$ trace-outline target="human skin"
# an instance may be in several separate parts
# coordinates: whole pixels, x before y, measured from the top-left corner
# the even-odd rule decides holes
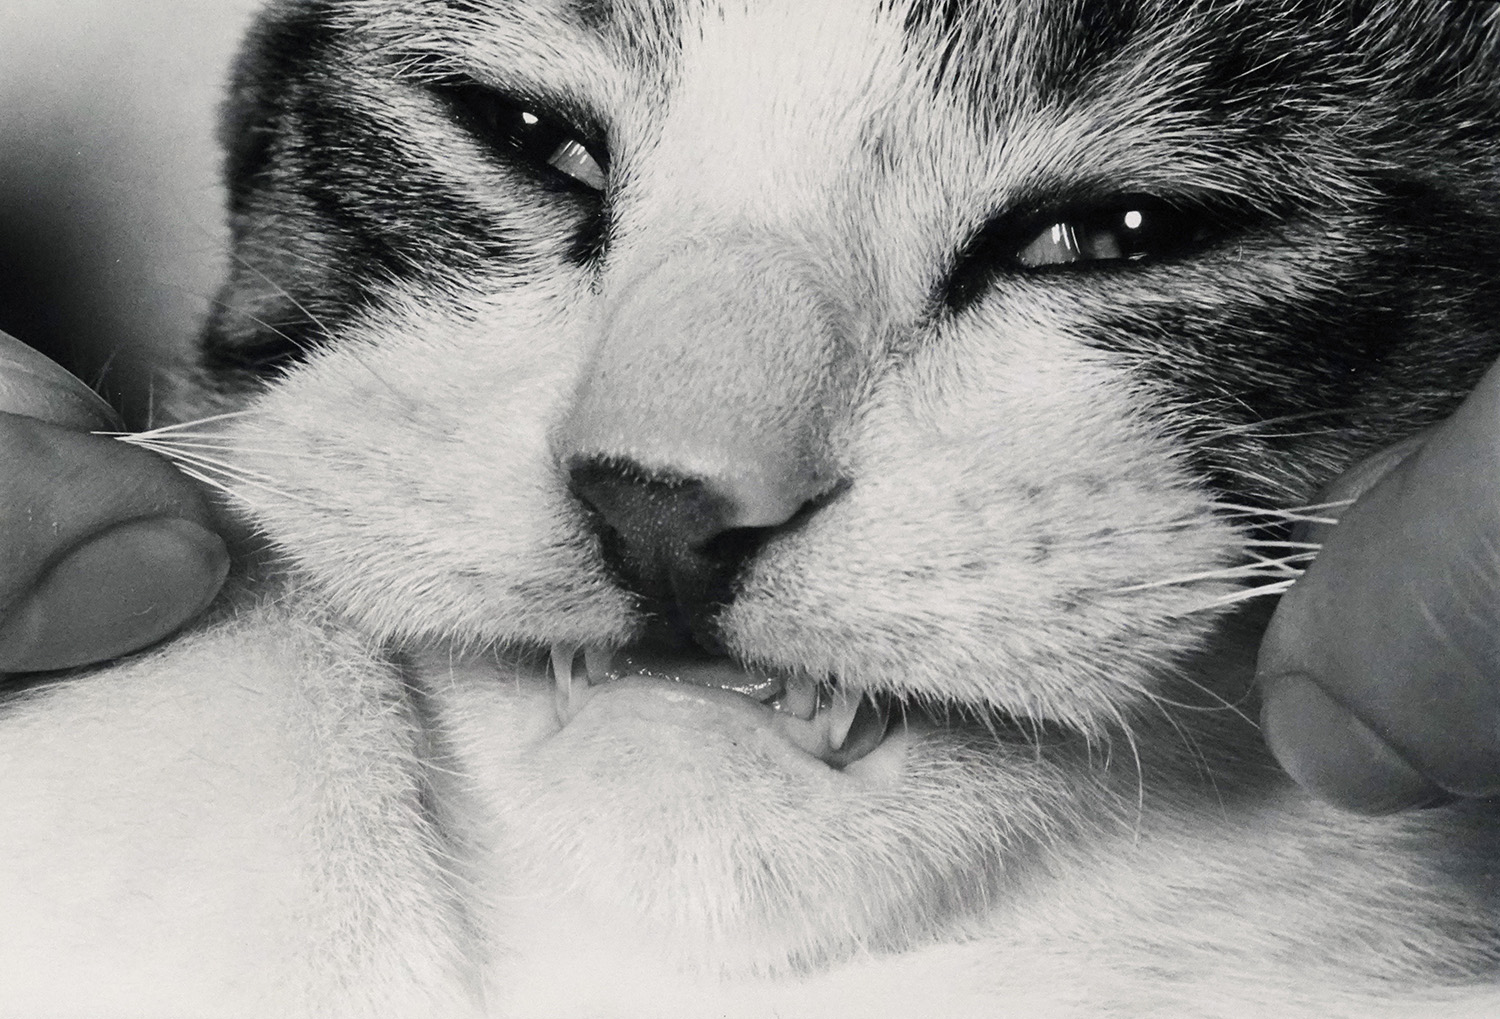
[[[0,583],[0,674],[44,672],[105,660],[151,645],[199,614],[213,598],[227,573],[229,558],[207,504],[194,484],[157,456],[92,432],[118,429],[112,411],[75,378],[12,338],[0,334]]]
[[[1342,477],[1321,501],[1355,500],[1340,511],[1338,525],[1315,527],[1309,537],[1323,546],[1315,562],[1282,599],[1263,641],[1257,671],[1263,690],[1262,728],[1273,752],[1291,775],[1317,796],[1355,811],[1376,814],[1458,798],[1500,796],[1500,368],[1496,366],[1452,417],[1417,437],[1373,457]]]

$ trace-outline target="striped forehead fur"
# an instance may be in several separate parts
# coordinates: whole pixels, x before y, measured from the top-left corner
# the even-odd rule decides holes
[[[1356,199],[1372,161],[1398,169],[1426,125],[1451,136],[1423,140],[1452,147],[1454,125],[1485,118],[1452,116],[1457,109],[1491,110],[1496,100],[1478,68],[1495,56],[1500,18],[1490,4],[1430,4],[1408,0],[1357,4],[1286,0],[1143,0],[1126,4],[1071,0],[1042,3],[871,2],[868,19],[899,21],[907,41],[900,62],[969,112],[982,147],[999,152],[1027,125],[1070,117],[1089,133],[1129,139],[1114,152],[1096,145],[1100,175],[1114,185],[1129,184],[1133,168],[1170,168],[1183,183],[1239,195],[1264,207],[1309,209]],[[519,88],[561,95],[605,121],[647,121],[664,106],[684,39],[700,35],[740,7],[723,3],[489,4],[460,0],[407,4],[374,1],[327,7],[352,48],[369,53],[383,45],[428,58],[430,68],[501,70]],[[1047,163],[1088,167],[1089,145]],[[304,25],[318,5],[290,7]],[[868,64],[873,54],[851,44],[850,56]],[[817,7],[793,16],[814,23]]]

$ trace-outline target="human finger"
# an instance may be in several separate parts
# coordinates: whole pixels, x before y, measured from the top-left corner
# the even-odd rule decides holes
[[[1265,738],[1291,775],[1325,799],[1372,814],[1434,801],[1447,795],[1486,796],[1500,793],[1500,484],[1500,369],[1492,369],[1453,417],[1433,429],[1407,457],[1358,474],[1329,493],[1359,495],[1323,539],[1318,559],[1282,600],[1264,639],[1257,671],[1263,686]]]
[[[0,643],[0,673],[31,672],[66,668],[114,657],[157,641],[206,608],[227,573],[228,555],[205,500],[192,483],[155,455],[108,439],[15,414],[0,412]]]
[[[106,401],[70,372],[26,344],[0,330],[0,411],[51,423],[81,431],[122,430],[123,425],[118,415]]]

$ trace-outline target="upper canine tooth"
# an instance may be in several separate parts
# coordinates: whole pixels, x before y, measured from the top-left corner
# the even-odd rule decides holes
[[[828,721],[828,742],[832,751],[841,749],[847,737],[860,703],[861,697],[841,686],[832,691],[832,699],[825,711]]]
[[[566,726],[576,714],[581,704],[583,692],[587,687],[587,681],[575,682],[575,665],[579,650],[576,645],[554,644],[551,650],[551,665],[555,686],[555,708],[559,723]]]
[[[844,740],[842,747],[834,750],[825,760],[834,767],[841,768],[866,756],[884,741],[889,729],[891,702],[888,697],[867,695],[859,700],[856,712],[857,727],[851,727]]]
[[[560,683],[572,679],[573,667],[579,649],[577,645],[557,643],[551,646],[551,666],[555,680]]]

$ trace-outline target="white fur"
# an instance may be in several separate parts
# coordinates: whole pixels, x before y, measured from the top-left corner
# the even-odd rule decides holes
[[[1248,651],[1219,626],[1244,539],[1186,465],[1188,414],[1156,391],[1137,363],[1084,342],[1090,318],[1126,305],[1149,316],[1151,296],[1113,285],[1009,278],[963,315],[933,315],[929,297],[950,253],[991,209],[1045,173],[1109,174],[1122,190],[1199,186],[1253,189],[1229,160],[1174,158],[1204,139],[1153,110],[1175,79],[1148,61],[1119,101],[1058,112],[1014,98],[987,124],[929,88],[903,47],[899,14],[864,2],[667,5],[686,41],[672,80],[642,83],[631,57],[558,23],[546,5],[467,4],[459,15],[381,2],[352,6],[347,25],[371,44],[344,64],[340,86],[415,157],[509,221],[535,260],[523,273],[390,286],[382,304],[212,430],[239,513],[271,546],[200,629],[160,650],[6,706],[0,724],[0,1015],[53,1016],[900,1017],[1444,1017],[1495,1014],[1500,994],[1446,977],[1500,953],[1461,878],[1483,867],[1492,840],[1461,814],[1363,822],[1314,805],[1275,772],[1235,699],[1248,688]],[[1033,742],[963,727],[912,725],[867,758],[836,772],[724,713],[682,725],[619,697],[559,729],[540,653],[549,643],[622,644],[633,634],[632,600],[609,579],[554,460],[580,405],[593,435],[617,428],[619,452],[709,473],[786,448],[853,482],[848,491],[755,560],[723,626],[741,659],[840,678],[846,685],[1007,712],[1034,728]],[[470,73],[516,89],[537,82],[612,112],[620,229],[600,280],[559,257],[570,222],[561,207],[516,208],[520,184],[459,133],[425,94],[382,73],[379,42],[418,38]],[[1250,249],[1249,258],[1179,284],[1296,296],[1312,281],[1294,257]],[[238,295],[249,306],[277,295],[268,279]],[[179,411],[213,408],[214,397],[188,391]]]

